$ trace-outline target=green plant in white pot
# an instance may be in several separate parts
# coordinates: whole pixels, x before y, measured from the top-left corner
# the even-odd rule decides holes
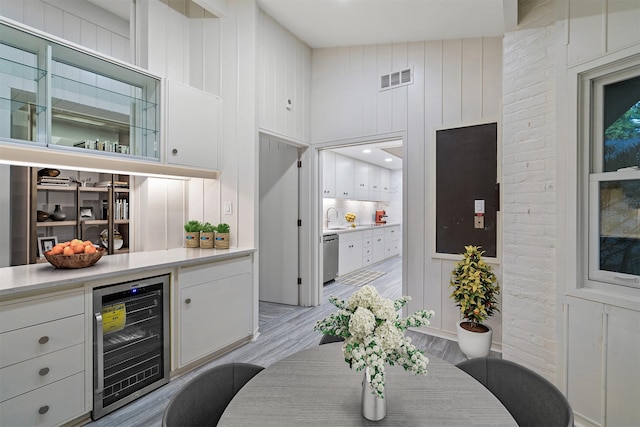
[[[451,295],[460,309],[463,320],[459,322],[457,326],[459,348],[469,358],[488,356],[490,351],[492,336],[492,328],[482,323],[499,310],[497,306],[497,297],[500,291],[497,279],[490,266],[481,258],[484,253],[479,246],[465,246],[465,252],[462,259],[455,266],[451,274],[450,285],[454,290]]]

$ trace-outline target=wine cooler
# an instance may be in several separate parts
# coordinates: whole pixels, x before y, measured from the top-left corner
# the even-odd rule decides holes
[[[94,289],[93,296],[94,332],[94,397],[92,416],[94,420],[169,382],[170,357],[169,348],[169,274]]]

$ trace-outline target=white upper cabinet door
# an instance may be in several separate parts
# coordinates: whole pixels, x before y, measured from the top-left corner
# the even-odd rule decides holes
[[[385,201],[391,201],[391,170],[384,168],[380,168],[380,199],[378,200]]]
[[[383,200],[382,198],[381,183],[381,172],[382,168],[378,166],[374,165],[369,165],[369,200],[375,201],[379,201]]]
[[[221,137],[220,116],[222,112],[222,99],[216,96],[181,83],[167,80],[166,89],[165,103],[166,137],[165,141],[166,151],[166,163],[176,164],[212,170],[218,170],[218,147]]]
[[[357,160],[354,160],[354,193],[353,198],[357,200],[369,200],[369,172],[370,166],[368,163]]]
[[[336,198],[336,153],[329,151],[322,151],[323,177],[323,198]]]
[[[336,181],[336,198],[341,199],[353,199],[354,179],[354,159],[336,153],[335,161],[336,171],[335,177]]]

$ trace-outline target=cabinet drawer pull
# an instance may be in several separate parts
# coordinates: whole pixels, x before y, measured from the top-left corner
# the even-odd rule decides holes
[[[37,341],[41,344],[45,344],[49,341],[49,337],[48,336],[44,336],[42,337]]]
[[[176,155],[178,152],[179,151],[175,148],[173,149],[172,150],[172,154]]]
[[[45,406],[40,407],[38,411],[38,413],[42,415],[46,414],[49,410],[50,409],[48,405],[43,405]]]
[[[185,301],[186,304],[190,304],[191,302],[191,298],[187,298]]]
[[[47,367],[43,368],[42,367],[39,371],[39,375],[42,376],[43,376],[47,375],[50,371],[51,370]]]

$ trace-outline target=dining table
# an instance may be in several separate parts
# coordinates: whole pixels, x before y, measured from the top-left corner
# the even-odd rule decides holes
[[[232,399],[218,423],[219,427],[275,426],[279,427],[294,426],[393,426],[397,427],[426,426],[518,426],[508,411],[492,393],[472,377],[455,366],[439,358],[425,354],[429,358],[428,375],[418,375],[405,371],[402,367],[385,365],[385,385],[386,417],[379,421],[370,421],[362,416],[361,403],[363,372],[350,368],[342,353],[342,343],[332,343],[317,346],[295,353],[267,367],[249,381]]]

